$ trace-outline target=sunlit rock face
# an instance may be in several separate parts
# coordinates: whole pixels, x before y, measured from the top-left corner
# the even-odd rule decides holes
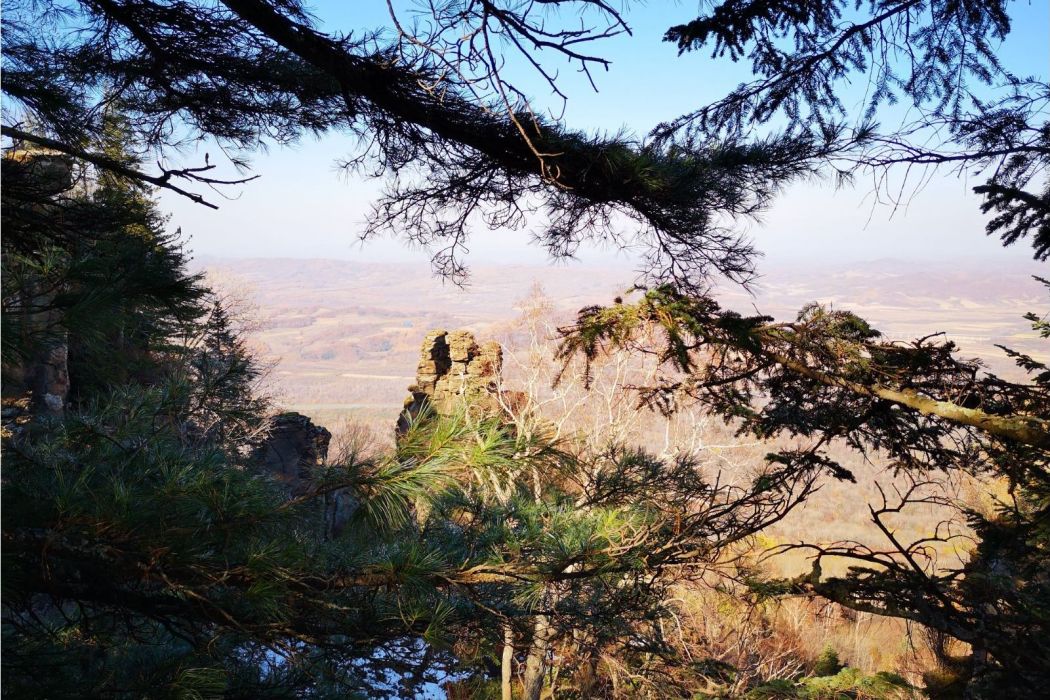
[[[467,406],[472,410],[490,413],[498,412],[500,408],[499,395],[500,373],[502,368],[503,352],[499,342],[492,341],[479,345],[471,332],[464,330],[451,331],[433,330],[425,336],[416,375],[416,383],[409,387],[411,394],[406,400],[404,410],[398,422],[398,433],[403,432],[428,404],[436,415],[446,416],[451,415]]]

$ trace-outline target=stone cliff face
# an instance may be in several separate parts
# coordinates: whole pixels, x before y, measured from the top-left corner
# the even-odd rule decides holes
[[[479,345],[471,332],[464,330],[451,331],[433,330],[424,337],[415,384],[409,387],[411,394],[406,400],[404,410],[398,422],[398,433],[404,432],[427,404],[438,415],[451,415],[465,406],[484,412],[499,412],[499,384],[503,358],[502,348],[498,342],[492,341]]]
[[[290,412],[273,417],[267,439],[256,450],[253,461],[258,467],[270,473],[287,485],[291,493],[298,495],[308,490],[317,469],[325,463],[332,435],[328,430],[313,423],[308,417],[298,413]]]
[[[267,437],[256,450],[252,459],[253,467],[270,474],[286,485],[290,496],[297,496],[308,492],[315,483],[327,459],[332,436],[328,430],[313,423],[311,419],[299,413],[287,412],[276,416],[272,419]],[[345,488],[327,493],[323,497],[327,536],[336,536],[342,531],[358,504]]]

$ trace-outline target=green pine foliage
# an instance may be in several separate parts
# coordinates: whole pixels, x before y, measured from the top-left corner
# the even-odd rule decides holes
[[[785,680],[775,680],[762,684],[743,695],[749,700],[901,700],[914,697],[914,688],[899,675],[887,672],[867,674],[857,669],[845,667],[832,674],[809,677],[797,681]]]
[[[1050,160],[1046,79],[1035,61],[1031,73],[1014,73],[1001,59],[1000,48],[1012,29],[1011,4],[1005,1],[907,0],[896,2],[829,0],[810,2],[795,0],[726,0],[709,3],[697,19],[671,27],[664,36],[681,52],[699,51],[750,63],[752,77],[721,98],[654,130],[656,138],[668,141],[750,131],[761,125],[787,123],[789,133],[816,133],[834,143],[826,148],[836,174],[843,182],[862,172],[885,172],[898,165],[951,168],[956,174],[983,175],[986,181],[972,189],[984,198],[980,210],[991,215],[985,230],[1008,246],[1029,238],[1036,260],[1050,259],[1050,187],[1046,178]],[[912,109],[903,119],[891,110],[902,103]],[[867,86],[862,96],[849,91],[859,80]],[[807,156],[799,150],[791,158]]]
[[[389,541],[361,523],[340,540],[323,539],[323,510],[317,497],[292,500],[274,479],[229,461],[230,451],[213,441],[187,440],[180,424],[193,413],[193,393],[166,385],[148,389],[128,388],[84,406],[61,421],[36,425],[6,447],[3,504],[5,607],[5,687],[15,696],[75,697],[78,693],[177,696],[199,683],[227,694],[293,696],[305,687],[327,686],[337,696],[363,686],[365,674],[351,663],[369,655],[387,639],[411,633],[430,639],[429,627],[441,613],[432,582],[436,562],[409,545]],[[420,495],[403,485],[411,466],[399,470],[358,464],[337,467],[340,488],[352,489],[367,511],[392,500],[388,493]],[[376,592],[367,577],[381,577],[393,590]],[[42,663],[54,671],[41,683]]]
[[[777,323],[765,316],[744,317],[723,309],[709,296],[693,296],[665,287],[643,291],[633,302],[581,310],[576,325],[565,328],[561,356],[567,363],[577,357],[586,364],[611,351],[658,352],[670,370],[666,382],[640,388],[644,403],[671,412],[682,401],[696,401],[746,434],[765,439],[790,436],[805,446],[766,456],[778,475],[823,471],[843,480],[853,477],[832,455],[830,447],[845,447],[863,455],[878,454],[914,485],[870,508],[871,519],[885,533],[890,549],[879,554],[861,543],[796,544],[814,556],[814,572],[785,582],[752,581],[756,593],[817,595],[858,610],[915,620],[969,644],[975,649],[972,690],[991,698],[1005,689],[1021,694],[1043,686],[1050,675],[1046,645],[1046,534],[1050,400],[1044,362],[1014,352],[1013,357],[1034,378],[1028,382],[1006,381],[983,370],[977,363],[958,357],[955,344],[929,337],[908,344],[889,342],[856,315],[818,306],[805,307],[793,322]],[[939,570],[932,565],[925,544],[940,539],[900,542],[884,518],[925,499],[915,493],[921,480],[936,472],[959,472],[1008,482],[1011,494],[991,517],[942,498],[935,501],[956,509],[979,538],[970,562],[956,569]],[[821,577],[822,558],[843,558],[851,566],[843,577]],[[1041,318],[1031,317],[1038,333]]]
[[[296,499],[248,461],[264,424],[265,403],[253,391],[260,372],[225,310],[196,276],[185,272],[185,258],[145,189],[117,178],[85,172],[82,179],[54,175],[49,153],[4,157],[3,251],[5,379],[5,406],[16,412],[21,368],[44,343],[68,343],[70,399],[61,415],[20,415],[4,425],[3,538],[3,692],[9,697],[298,697],[303,691],[346,698],[384,670],[368,666],[377,648],[409,636],[429,638],[445,604],[432,586],[411,587],[413,547],[390,542],[407,520],[408,510],[441,482],[432,463],[350,460],[318,475],[316,490]],[[364,517],[339,541],[324,537],[323,495],[337,488],[352,495]],[[433,564],[424,557],[415,568],[425,580]],[[104,147],[115,157],[129,146],[110,141]],[[379,591],[368,577],[379,575],[387,585]]]
[[[590,135],[530,113],[523,95],[499,75],[503,57],[458,54],[372,33],[322,33],[298,0],[15,2],[4,14],[4,134],[15,146],[3,158],[2,324],[5,407],[2,523],[4,694],[14,697],[404,697],[449,671],[480,695],[493,693],[493,667],[508,651],[531,699],[540,697],[556,652],[592,671],[587,694],[687,696],[704,680],[727,683],[735,669],[716,660],[682,660],[669,637],[674,586],[736,577],[762,596],[815,595],[858,609],[913,620],[969,644],[973,654],[943,685],[980,697],[1038,692],[1047,686],[1049,370],[1041,359],[1010,353],[1033,379],[1025,385],[990,376],[935,336],[897,345],[855,315],[813,304],[788,323],[725,311],[706,292],[709,274],[749,281],[756,253],[731,223],[762,211],[783,187],[834,161],[843,181],[859,168],[951,163],[988,172],[983,209],[995,214],[987,229],[1008,244],[1029,237],[1037,259],[1048,257],[1046,84],[1003,71],[994,48],[1010,29],[1004,3],[728,1],[667,35],[684,51],[703,47],[751,61],[756,81],[653,132],[650,139]],[[648,290],[631,303],[585,309],[567,332],[560,357],[592,360],[610,350],[641,350],[656,331],[668,381],[642,390],[643,403],[666,412],[692,398],[757,439],[790,438],[804,447],[774,452],[751,484],[707,479],[695,455],[665,460],[623,444],[590,451],[495,418],[420,416],[390,453],[320,465],[305,491],[294,496],[252,462],[268,406],[256,391],[261,372],[224,307],[193,273],[144,182],[208,203],[186,187],[221,185],[211,165],[151,173],[139,153],[169,151],[196,137],[247,150],[333,129],[362,136],[357,162],[400,174],[375,209],[369,232],[393,228],[436,250],[437,269],[458,278],[471,221],[512,228],[541,213],[538,237],[554,256],[571,256],[583,241],[645,242],[652,277],[677,284]],[[969,563],[951,572],[925,565],[928,540],[902,544],[879,517],[922,499],[910,491],[870,512],[892,548],[802,544],[815,558],[811,574],[771,583],[732,561],[742,545],[813,495],[822,474],[852,480],[830,447],[884,455],[899,474],[965,473],[1004,479],[1010,494],[992,513],[966,511],[977,542]],[[571,48],[627,28],[608,3],[585,3],[610,22],[610,29],[555,29],[522,4],[449,2],[433,7],[436,46],[461,45],[463,21],[518,46],[547,46],[583,67],[603,62]],[[819,659],[812,677],[773,680],[742,689],[752,697],[890,698],[913,692],[901,677],[843,667],[833,651]],[[69,400],[50,412],[21,410],[26,369],[55,349],[68,350]],[[874,90],[851,127],[837,87],[856,73],[869,73]],[[878,133],[875,110],[906,97],[922,116],[896,133]],[[353,505],[348,525],[335,537],[324,506],[331,494]],[[851,559],[846,575],[824,578],[821,557]],[[611,658],[628,670],[618,688],[596,669]],[[783,117],[789,132],[756,138],[751,130]],[[988,101],[971,92],[994,82],[1006,88]],[[925,145],[930,126],[946,135],[943,144]],[[1044,319],[1031,315],[1036,332],[1050,336]],[[884,57],[906,54],[907,71]]]
[[[831,645],[825,647],[814,666],[813,671],[813,676],[833,676],[839,673],[843,667],[837,652]]]
[[[186,257],[178,242],[179,234],[165,232],[165,220],[141,185],[106,174],[94,174],[72,159],[37,150],[23,150],[17,147],[3,159],[3,308],[5,373],[22,363],[41,346],[56,342],[68,343],[74,400],[88,398],[109,386],[130,382],[149,383],[158,379],[158,356],[184,354],[187,335],[195,332],[205,312],[207,291],[199,276],[186,272]],[[109,127],[108,151],[127,150],[130,144],[117,145],[118,126]]]

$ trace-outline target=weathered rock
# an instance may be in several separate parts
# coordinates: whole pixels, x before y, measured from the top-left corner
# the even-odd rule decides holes
[[[281,481],[287,484],[291,493],[298,495],[307,491],[317,471],[327,458],[331,435],[327,429],[316,425],[306,416],[292,411],[273,417],[267,437],[255,452],[253,463],[258,467],[272,474]]]
[[[6,397],[2,399],[2,409],[0,409],[0,438],[6,440],[18,438],[23,432],[32,419],[31,400],[31,393],[21,397]]]
[[[61,416],[66,406],[70,391],[70,379],[68,363],[68,335],[62,328],[61,312],[48,308],[54,295],[34,295],[35,284],[27,283],[26,288],[14,301],[12,305],[21,315],[22,342],[29,352],[20,361],[5,367],[3,393],[5,398],[29,395],[33,413]],[[34,308],[44,308],[49,310],[36,312],[28,311]]]
[[[466,407],[486,414],[500,411],[499,388],[502,365],[502,348],[498,342],[491,341],[479,346],[473,334],[465,330],[452,331],[434,330],[425,336],[417,369],[416,383],[409,387],[411,394],[405,401],[405,407],[398,422],[398,433],[404,432],[412,420],[428,405],[437,415],[448,416]]]
[[[468,363],[477,350],[477,345],[471,332],[463,330],[449,332],[447,335],[447,342],[449,349],[449,356],[452,363],[464,366]]]
[[[423,347],[417,371],[415,388],[410,390],[428,393],[434,393],[438,379],[448,374],[451,367],[450,350],[446,339],[447,333],[441,329],[429,332],[423,342]]]
[[[274,417],[267,437],[257,449],[252,460],[254,467],[269,473],[287,486],[290,496],[294,497],[308,492],[314,485],[327,459],[332,436],[328,430],[313,423],[311,419],[299,413],[289,412]],[[359,505],[357,499],[346,488],[327,492],[322,496],[326,537],[335,537],[341,532]]]
[[[68,346],[64,343],[58,343],[46,349],[38,361],[32,367],[33,376],[31,386],[38,405],[41,409],[53,415],[61,415],[64,411],[70,388],[70,383],[68,367]]]
[[[70,156],[54,150],[35,146],[29,146],[6,151],[3,155],[4,178],[16,178],[32,182],[35,196],[43,198],[58,195],[71,189],[74,183],[74,160]]]

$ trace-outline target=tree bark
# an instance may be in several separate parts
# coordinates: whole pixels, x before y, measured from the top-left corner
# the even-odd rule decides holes
[[[525,700],[539,700],[543,689],[543,683],[547,668],[546,658],[548,653],[552,631],[549,616],[540,614],[535,621],[533,639],[526,662],[524,696]]]
[[[978,409],[965,408],[949,401],[941,401],[922,396],[911,389],[895,389],[877,384],[865,385],[812,368],[798,361],[777,352],[761,351],[764,355],[792,371],[829,386],[840,387],[860,395],[874,397],[915,410],[925,415],[933,415],[958,424],[975,427],[999,438],[1005,438],[1043,449],[1050,449],[1050,420],[1034,416],[1018,415],[992,415]]]
[[[512,627],[508,624],[504,628],[504,640],[502,654],[501,677],[501,682],[502,700],[512,700],[512,676],[513,644],[514,640]]]

